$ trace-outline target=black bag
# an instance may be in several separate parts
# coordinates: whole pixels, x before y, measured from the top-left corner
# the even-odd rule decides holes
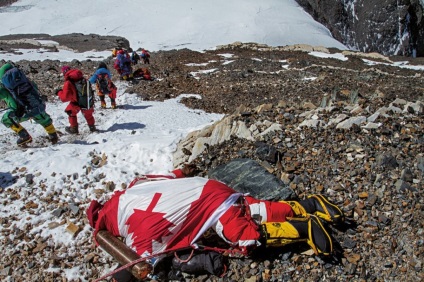
[[[90,82],[87,79],[83,78],[73,83],[76,87],[78,99],[77,99],[79,107],[83,109],[88,109],[93,107],[94,105],[94,94],[91,88]]]
[[[11,92],[18,96],[28,92],[32,90],[33,89],[33,85],[32,84],[23,72],[23,71],[16,67],[13,67],[5,72],[2,78],[2,84]]]
[[[181,254],[178,258],[174,257],[172,261],[172,267],[174,271],[181,271],[189,274],[200,275],[209,273],[218,276],[222,275],[226,271],[226,267],[224,261],[224,256],[219,253],[211,251],[206,252],[196,253],[192,254]],[[185,260],[190,259],[187,261]]]

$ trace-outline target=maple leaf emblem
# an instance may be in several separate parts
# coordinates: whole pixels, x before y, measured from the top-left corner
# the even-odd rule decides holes
[[[163,217],[167,214],[153,211],[159,200],[162,194],[160,193],[155,193],[149,206],[144,210],[138,209],[134,209],[134,213],[127,219],[126,224],[128,226],[128,234],[132,234],[133,244],[132,244],[138,254],[146,253],[153,254],[153,242],[165,243],[161,239],[172,234],[169,229],[175,225]]]

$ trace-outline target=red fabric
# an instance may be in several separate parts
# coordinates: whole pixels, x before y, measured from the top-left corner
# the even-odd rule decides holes
[[[223,234],[227,240],[239,246],[242,250],[245,248],[254,247],[259,239],[260,237],[259,227],[250,217],[246,215],[241,207],[233,205],[219,219],[219,221],[223,228]]]
[[[150,57],[150,53],[146,50],[143,49],[141,52],[142,56]]]
[[[113,84],[111,88],[110,87],[111,91],[109,94],[106,94],[110,97],[108,98],[115,99],[116,99],[117,93],[117,87]],[[102,93],[98,87],[97,90],[98,96],[103,96],[106,95]]]
[[[94,107],[89,109],[81,109],[77,102],[77,91],[73,81],[77,81],[83,78],[83,74],[80,70],[76,69],[71,69],[66,72],[64,76],[65,80],[62,90],[59,91],[58,94],[59,97],[62,102],[70,102],[65,109],[65,111],[68,115],[69,124],[73,127],[78,126],[77,114],[81,111],[89,126],[93,125],[95,124],[95,120],[93,116],[94,111]]]
[[[83,78],[83,75],[81,71],[77,69],[71,69],[64,75],[65,81],[62,90],[58,92],[59,99],[63,102],[72,102],[76,103],[77,101],[77,91],[75,86],[72,81],[77,81]]]
[[[117,236],[121,236],[117,224],[117,218],[119,202],[119,196],[126,191],[118,191],[114,193],[113,197],[104,204],[101,210],[98,211],[98,217],[95,225],[94,240],[97,244],[96,237],[98,230],[108,230],[112,235]]]
[[[72,68],[69,66],[65,65],[64,67],[63,65],[61,69],[62,73],[63,74],[64,74],[70,70]]]
[[[132,248],[140,255],[164,253],[191,246],[231,205],[241,195],[221,182],[198,177],[175,179],[160,181],[153,181],[142,183],[124,191],[115,193],[98,214],[98,218],[95,228],[95,234],[102,229],[108,230],[115,236],[124,237],[127,245]]]
[[[119,61],[116,59],[114,62],[114,66],[113,64],[114,69],[119,73],[117,74],[121,74],[121,70],[119,65]]]
[[[177,170],[173,170],[172,172],[175,176],[175,178],[182,178],[186,177],[182,171],[181,169],[175,169]]]
[[[108,94],[111,99],[116,99],[117,93],[117,89],[115,85],[113,85],[113,87],[110,93]]]
[[[81,111],[86,121],[89,126],[95,125],[95,120],[93,115],[94,113],[94,108],[86,109],[82,109],[77,105],[71,103],[69,103],[65,110],[68,114],[68,119],[71,127],[72,126],[78,126],[78,121],[77,114]]]
[[[97,220],[98,218],[98,212],[104,207],[98,201],[94,200],[92,200],[89,207],[86,212],[87,217],[89,221],[90,226],[94,228]]]
[[[244,196],[245,199],[248,205],[251,210],[250,215],[255,218],[252,206],[262,203],[266,210],[262,210],[260,214],[262,218],[266,218],[266,222],[285,222],[287,217],[293,217],[294,213],[290,205],[286,203],[269,201],[261,200],[256,199],[250,196]],[[261,213],[267,213],[265,215]]]

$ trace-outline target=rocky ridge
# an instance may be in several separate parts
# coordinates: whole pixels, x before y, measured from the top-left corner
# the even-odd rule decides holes
[[[256,160],[302,197],[310,193],[322,193],[341,206],[348,216],[348,223],[342,228],[330,228],[339,245],[339,254],[331,260],[325,260],[295,246],[264,252],[265,255],[244,259],[231,259],[230,268],[225,278],[208,276],[186,277],[193,281],[416,281],[424,279],[422,268],[424,245],[423,236],[423,174],[424,170],[423,143],[423,72],[394,66],[406,58],[385,57],[377,54],[346,53],[347,61],[331,58],[321,58],[307,54],[314,51],[330,54],[342,52],[319,47],[303,46],[270,47],[256,44],[235,43],[202,53],[186,50],[153,52],[150,68],[157,80],[136,82],[127,91],[148,100],[163,100],[185,93],[198,93],[202,99],[191,98],[183,100],[187,106],[212,112],[226,113],[226,117],[220,123],[193,133],[182,141],[175,157],[175,166],[188,160],[199,167],[198,175],[207,176],[210,170],[233,159],[244,157]],[[113,259],[100,250],[93,247],[91,235],[84,213],[85,205],[77,206],[57,201],[57,194],[42,200],[45,205],[39,206],[30,200],[39,190],[47,189],[37,175],[28,174],[23,166],[10,173],[16,178],[25,178],[28,186],[2,190],[2,205],[18,199],[24,201],[23,212],[39,214],[47,212],[53,213],[57,219],[49,228],[65,224],[70,232],[86,234],[85,239],[76,241],[72,251],[35,232],[38,223],[28,223],[24,230],[14,228],[14,218],[1,218],[2,246],[4,253],[1,259],[0,277],[9,281],[33,280],[42,281],[66,281],[63,272],[79,264],[83,270],[78,281],[88,281],[99,276],[100,271],[114,266]],[[57,61],[18,61],[49,97],[62,83],[59,71],[61,63]],[[100,184],[105,189],[98,189],[99,197],[118,188],[125,188],[125,184],[106,182],[90,177],[90,170],[107,162],[107,157],[93,152],[92,168],[88,167],[86,175],[69,175],[63,179],[70,193],[76,189]],[[87,74],[94,70],[98,63],[89,61],[72,61],[71,65],[82,69]],[[418,60],[410,60],[408,64],[421,64]],[[364,59],[379,63],[369,65]],[[112,57],[107,60],[111,67]]]
[[[331,0],[295,0],[301,6],[316,20],[328,28],[336,39],[346,45],[364,52],[378,52],[388,55],[424,56],[424,1],[420,0],[343,0],[336,3]]]

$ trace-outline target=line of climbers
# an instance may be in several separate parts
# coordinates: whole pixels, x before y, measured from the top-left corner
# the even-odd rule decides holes
[[[152,80],[152,78],[149,69],[145,67],[140,67],[133,71],[133,67],[137,67],[137,66],[141,60],[145,64],[150,64],[150,52],[142,48],[140,54],[130,48],[128,50],[121,48],[113,48],[112,55],[115,59],[114,64],[114,68],[120,76],[121,80],[127,80],[137,79]]]
[[[0,101],[4,101],[7,107],[1,121],[7,128],[11,128],[18,136],[17,146],[25,146],[32,141],[31,134],[20,124],[26,121],[31,120],[43,126],[51,143],[56,144],[60,138],[51,117],[46,111],[47,96],[43,95],[35,82],[29,79],[25,73],[16,65],[9,62],[0,67]],[[100,62],[92,76],[87,79],[81,70],[65,65],[60,68],[65,82],[62,87],[55,90],[55,93],[62,102],[69,102],[64,111],[68,116],[69,126],[65,126],[65,131],[70,134],[79,134],[79,127],[77,115],[80,111],[88,124],[90,132],[96,132],[94,113],[95,99],[95,92],[99,96],[101,109],[107,108],[105,97],[107,95],[110,100],[110,108],[116,109],[117,88],[112,79],[112,75],[105,62]],[[133,72],[131,67],[137,65],[140,60],[145,64],[150,64],[150,53],[142,48],[140,54],[130,49],[131,57],[125,49],[115,48],[112,52],[112,57],[116,57],[114,67],[122,80],[135,79],[153,80],[147,68],[138,68]]]

